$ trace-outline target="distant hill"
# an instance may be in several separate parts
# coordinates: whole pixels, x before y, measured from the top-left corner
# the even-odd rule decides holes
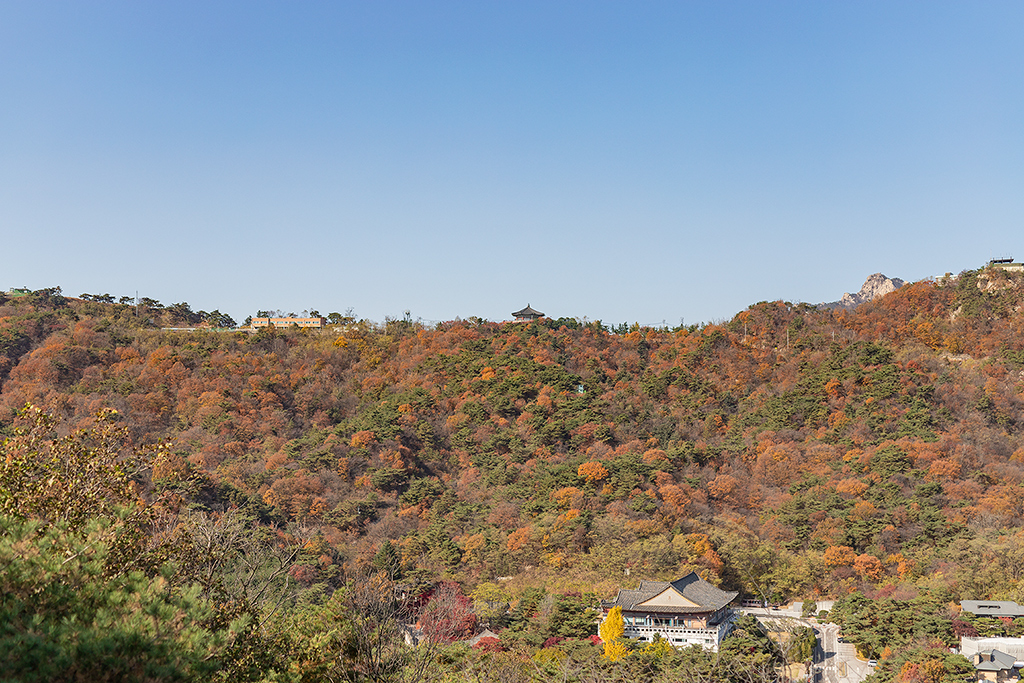
[[[906,284],[878,274],[833,309],[777,301],[755,304],[723,324],[615,333],[597,323],[564,319],[517,323],[458,321],[429,326],[406,320],[357,321],[339,331],[265,330],[255,333],[162,331],[133,307],[39,295],[11,299],[0,305],[0,430],[12,435],[16,412],[29,401],[65,421],[67,428],[91,424],[98,409],[113,408],[137,445],[171,440],[154,469],[139,481],[140,493],[172,519],[191,510],[246,510],[265,525],[300,530],[310,551],[292,575],[305,586],[336,585],[352,572],[385,561],[401,576],[454,578],[468,587],[504,576],[509,591],[540,584],[612,595],[625,576],[666,580],[694,569],[722,587],[772,599],[894,590],[910,596],[921,586],[941,586],[953,600],[1018,595],[1024,588],[1024,336],[1024,273],[968,271],[955,278]]]

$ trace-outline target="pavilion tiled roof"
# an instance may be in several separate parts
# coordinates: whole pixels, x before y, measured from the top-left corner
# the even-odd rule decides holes
[[[528,303],[527,307],[519,311],[513,313],[512,315],[517,318],[534,318],[543,317],[544,313],[534,310]]]
[[[614,601],[602,603],[605,608],[619,606],[625,611],[649,611],[662,613],[693,614],[713,612],[724,607],[737,597],[738,593],[723,591],[698,576],[695,571],[672,582],[641,581],[637,590],[620,590]],[[673,588],[690,601],[695,603],[697,607],[662,605],[654,607],[637,607],[669,588]]]

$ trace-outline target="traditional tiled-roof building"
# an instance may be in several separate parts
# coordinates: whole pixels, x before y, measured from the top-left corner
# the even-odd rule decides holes
[[[543,317],[544,313],[534,310],[528,303],[527,307],[512,314],[517,322],[524,322],[534,320]]]
[[[620,590],[615,600],[601,603],[605,617],[615,607],[621,607],[624,624],[624,637],[651,642],[657,633],[675,647],[697,645],[716,652],[722,640],[732,627],[732,611],[729,606],[739,593],[723,591],[692,573],[672,582],[641,581],[637,590]]]

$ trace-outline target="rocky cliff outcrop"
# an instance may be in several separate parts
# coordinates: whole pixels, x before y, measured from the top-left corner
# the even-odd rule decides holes
[[[862,304],[892,292],[904,285],[904,281],[898,278],[889,278],[881,273],[876,273],[869,276],[858,293],[853,294],[845,292],[839,301],[823,304],[822,307],[833,308],[843,308],[851,310]]]

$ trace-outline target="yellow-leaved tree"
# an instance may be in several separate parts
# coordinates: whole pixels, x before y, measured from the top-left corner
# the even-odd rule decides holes
[[[674,648],[668,640],[662,638],[656,634],[654,640],[644,646],[643,651],[644,653],[660,659],[670,655],[674,652]]]
[[[624,621],[622,615],[622,610],[620,606],[615,606],[599,626],[599,635],[604,643],[604,651],[603,656],[610,661],[616,661],[628,655],[628,649],[621,640],[624,633]]]

